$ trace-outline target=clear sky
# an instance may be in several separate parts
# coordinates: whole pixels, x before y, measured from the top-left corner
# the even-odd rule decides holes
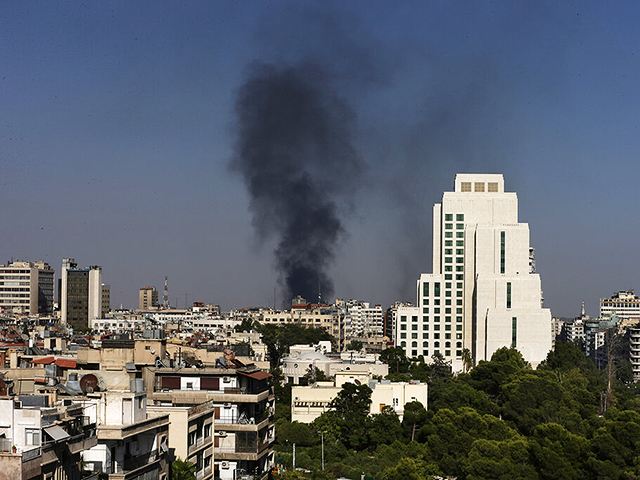
[[[237,138],[236,98],[253,65],[270,65],[279,70],[311,63],[323,72],[319,79],[354,115],[353,145],[364,168],[356,177],[328,172],[349,193],[339,210],[344,229],[329,271],[337,296],[387,305],[396,300],[413,300],[417,275],[431,271],[431,208],[452,185],[456,172],[504,173],[506,190],[518,192],[521,221],[529,223],[547,305],[556,316],[576,316],[584,299],[589,314],[596,316],[598,300],[622,289],[640,289],[639,223],[640,137],[640,2],[383,1],[351,2],[174,1],[68,2],[4,1],[0,7],[0,264],[12,259],[47,261],[59,272],[62,257],[73,257],[82,266],[103,265],[103,281],[111,284],[112,306],[136,307],[138,288],[152,284],[161,291],[165,274],[169,277],[170,301],[184,307],[185,300],[219,303],[223,309],[271,304],[278,279],[273,253],[277,240],[257,234],[243,177],[230,167]]]

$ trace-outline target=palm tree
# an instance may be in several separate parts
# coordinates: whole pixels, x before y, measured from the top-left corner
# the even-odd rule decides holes
[[[473,359],[470,350],[466,348],[462,350],[462,359],[464,367],[465,373],[469,371],[473,366]]]

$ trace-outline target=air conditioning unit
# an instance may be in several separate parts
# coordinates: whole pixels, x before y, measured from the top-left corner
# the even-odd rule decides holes
[[[226,431],[219,431],[218,434],[219,437],[226,437],[227,434]]]
[[[231,408],[231,403],[224,403],[224,408]]]
[[[223,378],[223,383],[229,383],[231,382],[231,378],[226,376],[224,377]]]
[[[228,461],[222,461],[220,464],[221,468],[223,469],[227,469],[231,466],[230,465]]]
[[[14,408],[17,409],[21,409],[22,407],[22,401],[16,401],[18,400],[14,401]]]

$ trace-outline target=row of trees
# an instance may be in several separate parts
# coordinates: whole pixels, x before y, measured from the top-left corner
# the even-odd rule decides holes
[[[388,409],[376,415],[368,416],[371,391],[366,385],[347,384],[332,403],[332,409],[309,425],[293,423],[281,411],[277,421],[277,457],[286,463],[291,463],[291,442],[299,444],[297,465],[315,472],[313,476],[320,478],[358,477],[363,473],[377,479],[420,479],[442,476],[462,479],[563,478],[569,479],[624,478],[640,478],[640,393],[621,368],[621,376],[612,379],[610,391],[607,377],[571,343],[558,342],[543,364],[533,371],[517,350],[504,348],[496,352],[490,362],[481,362],[469,372],[453,376],[446,362],[438,356],[430,364],[406,359],[398,349],[389,349],[381,356],[389,363],[391,380],[418,379],[429,383],[429,409],[416,402],[406,404],[402,422],[392,409]],[[319,430],[325,432],[326,471],[321,472]],[[279,402],[286,401],[287,387],[279,387]],[[608,399],[605,411],[603,398]]]

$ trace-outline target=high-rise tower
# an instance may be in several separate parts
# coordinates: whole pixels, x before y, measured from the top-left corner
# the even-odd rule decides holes
[[[531,267],[528,224],[518,222],[518,203],[516,193],[504,191],[504,178],[498,174],[457,174],[453,192],[445,192],[441,202],[433,206],[433,274],[421,274],[417,284],[417,307],[399,307],[395,344],[403,347],[408,357],[421,355],[428,357],[437,352],[453,362],[455,369],[461,369],[463,350],[468,348],[475,362],[490,359],[493,352],[504,346],[517,348],[534,367],[544,359],[551,347],[551,315],[549,310],[542,307],[541,277]]]

